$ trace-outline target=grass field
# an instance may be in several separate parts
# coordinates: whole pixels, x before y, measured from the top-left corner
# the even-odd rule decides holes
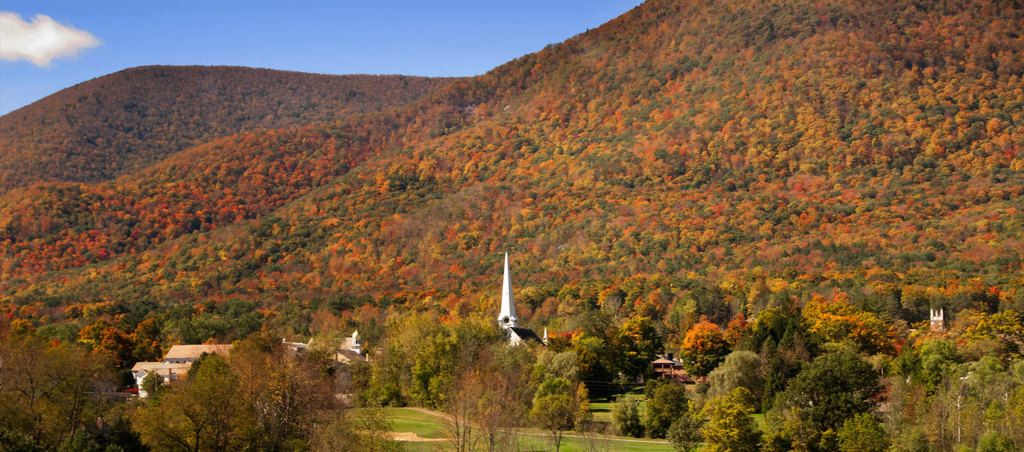
[[[409,432],[414,433],[423,438],[442,438],[445,436],[444,427],[437,416],[407,408],[382,408],[382,415],[390,421],[393,431],[398,432]]]
[[[571,452],[597,450],[622,451],[644,451],[665,452],[674,450],[669,444],[663,441],[625,438],[599,435],[580,435],[574,432],[567,432],[567,436],[563,440],[561,450]],[[444,438],[444,428],[440,417],[411,408],[386,408],[380,413],[389,420],[395,433],[416,433],[420,438]],[[518,449],[525,451],[545,451],[553,449],[548,434],[535,429],[522,429],[518,435]],[[452,447],[445,442],[429,441],[409,441],[401,443],[404,449],[410,451],[441,451],[448,450]]]
[[[617,401],[616,397],[623,398],[634,401],[639,401],[638,408],[642,414],[646,403],[642,386],[638,386],[633,388],[626,393],[592,397],[589,401],[589,406],[593,421],[597,422],[610,423],[612,420],[611,413],[612,405]]]
[[[589,405],[593,421],[609,423],[612,421],[611,413],[612,405],[616,402],[612,401],[591,401]],[[642,395],[627,395],[627,399],[638,402],[638,409],[642,414],[645,408],[646,402]]]
[[[565,438],[562,443],[561,452],[582,452],[595,450],[608,451],[641,452],[651,451],[656,452],[667,452],[675,450],[669,445],[654,443],[632,443],[620,441],[606,441],[596,440],[592,441],[574,438]],[[553,450],[552,443],[545,437],[519,437],[518,451],[548,451]],[[452,446],[446,443],[430,442],[408,442],[402,443],[404,450],[414,452],[438,452],[452,449]]]
[[[611,437],[598,436],[589,438],[564,438],[560,450],[570,452],[579,452],[595,450],[620,451],[632,452],[637,451],[673,451],[672,446],[667,443],[644,440],[628,440]],[[545,451],[552,450],[553,446],[549,438],[544,436],[521,436],[519,440],[519,450],[528,451]]]

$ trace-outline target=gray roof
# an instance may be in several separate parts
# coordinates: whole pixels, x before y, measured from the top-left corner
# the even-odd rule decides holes
[[[519,327],[510,327],[510,330],[516,334],[521,340],[526,341],[531,340],[539,342],[543,342],[541,338],[532,330],[527,328]]]

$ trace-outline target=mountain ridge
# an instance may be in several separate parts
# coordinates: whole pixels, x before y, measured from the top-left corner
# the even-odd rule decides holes
[[[386,75],[329,75],[232,66],[142,66],[123,70],[74,85],[0,117],[0,189],[7,189],[42,181],[97,182],[141,169],[179,151],[217,137],[258,128],[276,128],[332,121],[348,115],[377,111],[413,100],[455,79]]]
[[[250,298],[272,305],[290,299],[312,304],[341,296],[372,295],[380,299],[431,300],[456,313],[471,309],[486,298],[499,251],[513,250],[531,309],[544,310],[549,285],[572,288],[594,280],[606,285],[642,284],[657,287],[659,309],[668,309],[697,283],[741,310],[760,307],[778,297],[808,297],[811,291],[847,290],[913,321],[927,312],[910,293],[926,292],[942,300],[963,300],[996,288],[1006,306],[1021,304],[1022,211],[1021,66],[1020,8],[996,8],[998,2],[952,2],[952,8],[908,2],[829,2],[711,3],[651,1],[599,28],[501,66],[480,77],[458,81],[395,111],[357,116],[331,125],[241,134],[178,155],[180,172],[148,173],[137,182],[162,188],[133,189],[125,181],[81,188],[110,200],[60,204],[83,196],[50,195],[57,208],[38,208],[48,189],[0,198],[0,211],[19,221],[1,224],[3,293],[20,304],[42,299],[57,305],[77,298],[175,301]],[[90,223],[126,201],[142,206],[111,222]],[[177,222],[146,227],[148,206],[156,204],[170,209],[151,216]],[[295,170],[275,162],[290,161],[316,179],[289,181]],[[234,206],[249,213],[217,219],[218,208]],[[246,171],[279,183],[243,184]],[[221,165],[225,176],[194,171]],[[339,172],[351,151],[361,156]],[[243,203],[230,197],[249,192]]]

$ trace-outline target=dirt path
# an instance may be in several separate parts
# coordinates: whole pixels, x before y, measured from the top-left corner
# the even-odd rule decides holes
[[[415,433],[411,432],[390,432],[391,439],[395,441],[402,442],[445,442],[449,440],[445,438],[426,438],[422,437]]]

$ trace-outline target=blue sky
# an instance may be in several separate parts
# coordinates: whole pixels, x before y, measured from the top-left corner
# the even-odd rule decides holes
[[[319,1],[221,0],[193,1],[89,1],[1,0],[0,10],[17,14],[28,23],[38,14],[48,15],[59,24],[87,32],[99,40],[99,44],[41,66],[26,60],[0,60],[0,113],[6,113],[65,87],[128,67],[155,64],[237,65],[334,74],[354,73],[459,76],[480,74],[502,63],[597,26],[639,4],[641,0],[523,0],[509,1],[435,0]]]

